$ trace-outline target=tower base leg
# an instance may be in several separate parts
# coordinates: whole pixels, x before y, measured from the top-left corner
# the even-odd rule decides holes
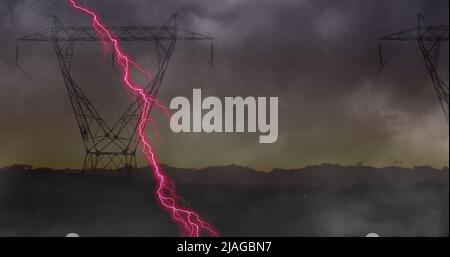
[[[137,163],[135,154],[111,153],[86,153],[85,158],[83,163],[82,172],[84,174],[90,173],[91,174],[97,174],[101,172],[110,171],[116,172],[122,176],[128,178],[139,177],[139,173],[137,167]]]

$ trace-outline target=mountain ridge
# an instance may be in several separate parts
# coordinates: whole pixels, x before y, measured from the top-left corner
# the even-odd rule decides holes
[[[232,164],[225,166],[211,166],[199,169],[191,168],[177,168],[166,165],[162,165],[162,167],[172,179],[179,183],[215,185],[258,186],[335,186],[339,187],[365,184],[377,186],[406,186],[424,183],[428,184],[445,185],[449,185],[449,169],[445,167],[441,169],[437,169],[429,166],[419,166],[412,168],[404,168],[392,166],[378,168],[367,166],[345,166],[333,164],[327,164],[307,166],[299,169],[274,169],[269,172],[263,172],[247,167]],[[16,170],[30,172],[58,172],[74,174],[82,174],[83,172],[77,169],[64,169],[34,168],[29,165],[21,165],[18,164],[0,168],[0,172]],[[93,175],[117,177],[127,177],[123,170],[99,170]],[[148,167],[138,168],[137,173],[130,175],[133,177],[143,179],[153,179]]]

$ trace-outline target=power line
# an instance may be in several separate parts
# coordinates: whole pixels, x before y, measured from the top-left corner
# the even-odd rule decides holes
[[[206,56],[206,59],[215,83],[219,89],[220,87],[221,89],[220,83],[218,79],[214,65],[214,42],[213,40],[211,47],[211,51],[208,57],[208,53],[205,53],[203,48],[202,48],[198,42],[197,43],[196,45],[199,50],[202,54]],[[180,7],[179,6],[174,0],[168,0],[169,3],[174,10],[174,11],[180,15],[181,20],[189,31],[190,28],[186,18],[188,16],[185,10]]]
[[[53,14],[49,12],[49,11],[42,7],[41,6],[41,5],[33,1],[29,0],[23,0],[23,3],[40,14],[44,16],[50,16],[50,18]]]
[[[7,64],[11,66],[16,66],[16,64],[12,62],[1,56],[0,55],[0,60],[1,60]]]
[[[17,70],[24,75],[25,78],[34,85],[41,89],[41,90],[46,96],[51,98],[56,101],[60,103],[62,103],[61,99],[59,98],[58,98],[47,89],[36,79],[29,73],[19,66],[3,57],[0,56],[0,60],[1,60],[7,64],[12,68],[16,69]]]
[[[397,54],[400,49],[403,45],[404,42],[400,42],[396,48],[394,50],[390,56],[386,59],[383,56],[383,52],[382,47],[380,42],[379,41],[378,46],[379,55],[380,67],[377,73],[381,73],[384,68]]]
[[[373,98],[373,94],[376,88],[379,87],[380,82],[382,73],[383,70],[398,53],[403,45],[401,41],[391,54],[385,60],[382,56],[381,47],[380,43],[378,46],[380,62],[380,68],[377,70],[375,80],[371,85],[368,91],[366,99],[363,103],[367,103],[363,107],[362,116],[367,117],[369,112],[369,108],[372,102]],[[355,127],[354,131],[350,135],[348,142],[353,139],[360,134],[363,124],[366,120],[360,119],[359,120]],[[365,154],[361,149],[359,162],[362,163],[364,162]]]

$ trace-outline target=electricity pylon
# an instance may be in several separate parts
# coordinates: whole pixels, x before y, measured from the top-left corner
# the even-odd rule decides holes
[[[71,75],[71,62],[75,43],[80,41],[89,42],[97,42],[103,40],[92,27],[67,27],[62,25],[58,18],[54,15],[52,28],[19,38],[17,42],[30,41],[45,41],[52,42],[59,64],[75,117],[85,149],[85,159],[83,165],[83,170],[95,171],[99,169],[124,169],[128,172],[137,168],[136,157],[136,150],[139,143],[135,135],[138,124],[140,103],[137,98],[111,127],[105,121]],[[151,96],[156,97],[161,85],[167,67],[177,40],[212,40],[214,38],[178,28],[175,15],[163,26],[143,26],[111,27],[107,28],[122,42],[139,41],[154,42],[156,47],[157,71],[152,82],[147,85],[146,89]]]
[[[379,38],[379,42],[384,41],[394,41],[413,42],[417,42],[422,55],[425,61],[426,67],[431,78],[435,90],[447,121],[449,123],[449,89],[448,85],[439,75],[437,71],[441,42],[449,42],[449,26],[431,25],[422,14],[418,14],[418,23],[416,27],[408,30],[384,36]],[[383,66],[384,63],[381,51],[381,42],[380,45],[380,61]]]

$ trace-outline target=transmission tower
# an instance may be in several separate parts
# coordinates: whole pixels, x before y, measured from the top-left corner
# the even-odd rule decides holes
[[[383,67],[384,63],[381,48],[381,41],[394,41],[413,42],[417,42],[418,45],[425,62],[427,70],[432,80],[433,85],[444,113],[447,122],[449,122],[449,89],[448,85],[439,75],[437,71],[441,42],[449,42],[449,26],[441,26],[431,25],[422,14],[418,14],[418,22],[416,27],[408,30],[384,36],[379,39],[380,62]]]
[[[74,52],[75,42],[95,42],[102,41],[95,29],[88,27],[70,27],[64,26],[55,15],[53,21],[53,26],[49,29],[19,38],[17,50],[17,60],[19,51],[19,43],[26,41],[44,41],[52,43],[57,56],[60,68],[85,149],[85,157],[83,165],[83,171],[96,171],[100,169],[124,169],[127,173],[137,169],[136,152],[139,143],[135,135],[138,125],[140,102],[136,98],[115,123],[109,125],[102,117],[71,75],[71,63]],[[156,97],[161,85],[170,58],[174,50],[175,45],[178,40],[205,40],[212,41],[214,38],[178,28],[176,20],[175,14],[164,26],[144,26],[112,27],[108,28],[115,36],[119,40],[123,42],[138,41],[154,42],[157,62],[157,71],[152,82],[147,85],[146,89],[151,96]]]

